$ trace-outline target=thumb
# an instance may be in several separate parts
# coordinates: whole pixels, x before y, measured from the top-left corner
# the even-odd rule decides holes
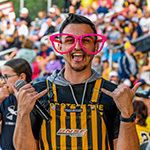
[[[17,95],[18,92],[14,84],[11,84],[13,90],[15,95]]]
[[[139,82],[136,84],[135,85],[132,89],[132,92],[135,94],[137,90],[142,83],[140,82]]]

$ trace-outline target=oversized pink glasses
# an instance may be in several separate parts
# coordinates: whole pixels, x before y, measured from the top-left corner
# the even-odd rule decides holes
[[[78,38],[79,39],[79,43],[82,49],[88,53],[91,54],[95,54],[99,53],[102,49],[106,40],[106,37],[102,35],[96,34],[86,34],[81,36],[77,36],[70,34],[65,33],[61,33],[59,34],[55,34],[50,36],[50,40],[55,51],[61,54],[65,54],[69,52],[74,49],[77,43]],[[91,49],[91,48],[95,46],[95,50]]]

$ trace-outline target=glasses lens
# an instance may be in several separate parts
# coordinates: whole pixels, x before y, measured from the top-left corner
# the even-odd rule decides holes
[[[71,50],[73,48],[75,41],[74,37],[68,34],[58,34],[53,36],[53,42],[52,40],[53,46],[53,48],[59,53],[64,54]]]
[[[93,54],[97,52],[102,48],[103,44],[103,38],[101,36],[94,34],[96,35],[92,34],[94,35],[86,35],[82,37],[81,41],[83,48],[87,51],[91,53],[92,51]],[[93,47],[95,47],[95,49],[90,49]]]
[[[1,81],[6,80],[4,76],[2,75],[1,74],[0,79]]]

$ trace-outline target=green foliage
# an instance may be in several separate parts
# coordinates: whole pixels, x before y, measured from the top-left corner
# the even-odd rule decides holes
[[[24,7],[28,8],[29,11],[29,15],[33,21],[37,16],[38,12],[42,10],[47,11],[47,0],[24,0]],[[17,18],[18,16],[19,18],[20,4],[20,0],[11,0],[13,2],[14,10]],[[50,0],[52,1],[52,5],[56,5],[60,8],[64,7],[63,6],[64,0]],[[6,2],[8,2],[7,0]]]

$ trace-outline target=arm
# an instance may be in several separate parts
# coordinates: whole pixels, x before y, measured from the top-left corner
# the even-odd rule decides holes
[[[13,89],[18,102],[17,120],[16,123],[14,134],[14,145],[16,149],[17,150],[27,150],[25,149],[34,150],[38,150],[38,141],[35,140],[33,134],[31,126],[30,117],[30,113],[32,110],[34,106],[37,99],[42,96],[48,91],[46,90],[45,90],[39,93],[35,91],[35,89],[30,85],[32,84],[26,84],[26,85],[21,88],[20,88],[19,92],[16,90],[14,86],[12,86]]]
[[[130,117],[133,113],[133,107],[132,100],[134,96],[136,91],[140,85],[142,83],[137,83],[133,88],[132,90],[128,87],[124,85],[120,85],[112,92],[108,91],[104,89],[102,89],[102,93],[103,92],[108,95],[112,97],[114,100],[116,104],[116,105],[120,111],[122,116],[125,118],[130,118]],[[125,150],[130,149],[135,150],[139,150],[139,142],[134,122],[122,122],[121,120],[120,125],[119,135],[118,139],[115,139],[114,142],[114,146],[115,150],[120,150],[121,147],[121,150]]]

